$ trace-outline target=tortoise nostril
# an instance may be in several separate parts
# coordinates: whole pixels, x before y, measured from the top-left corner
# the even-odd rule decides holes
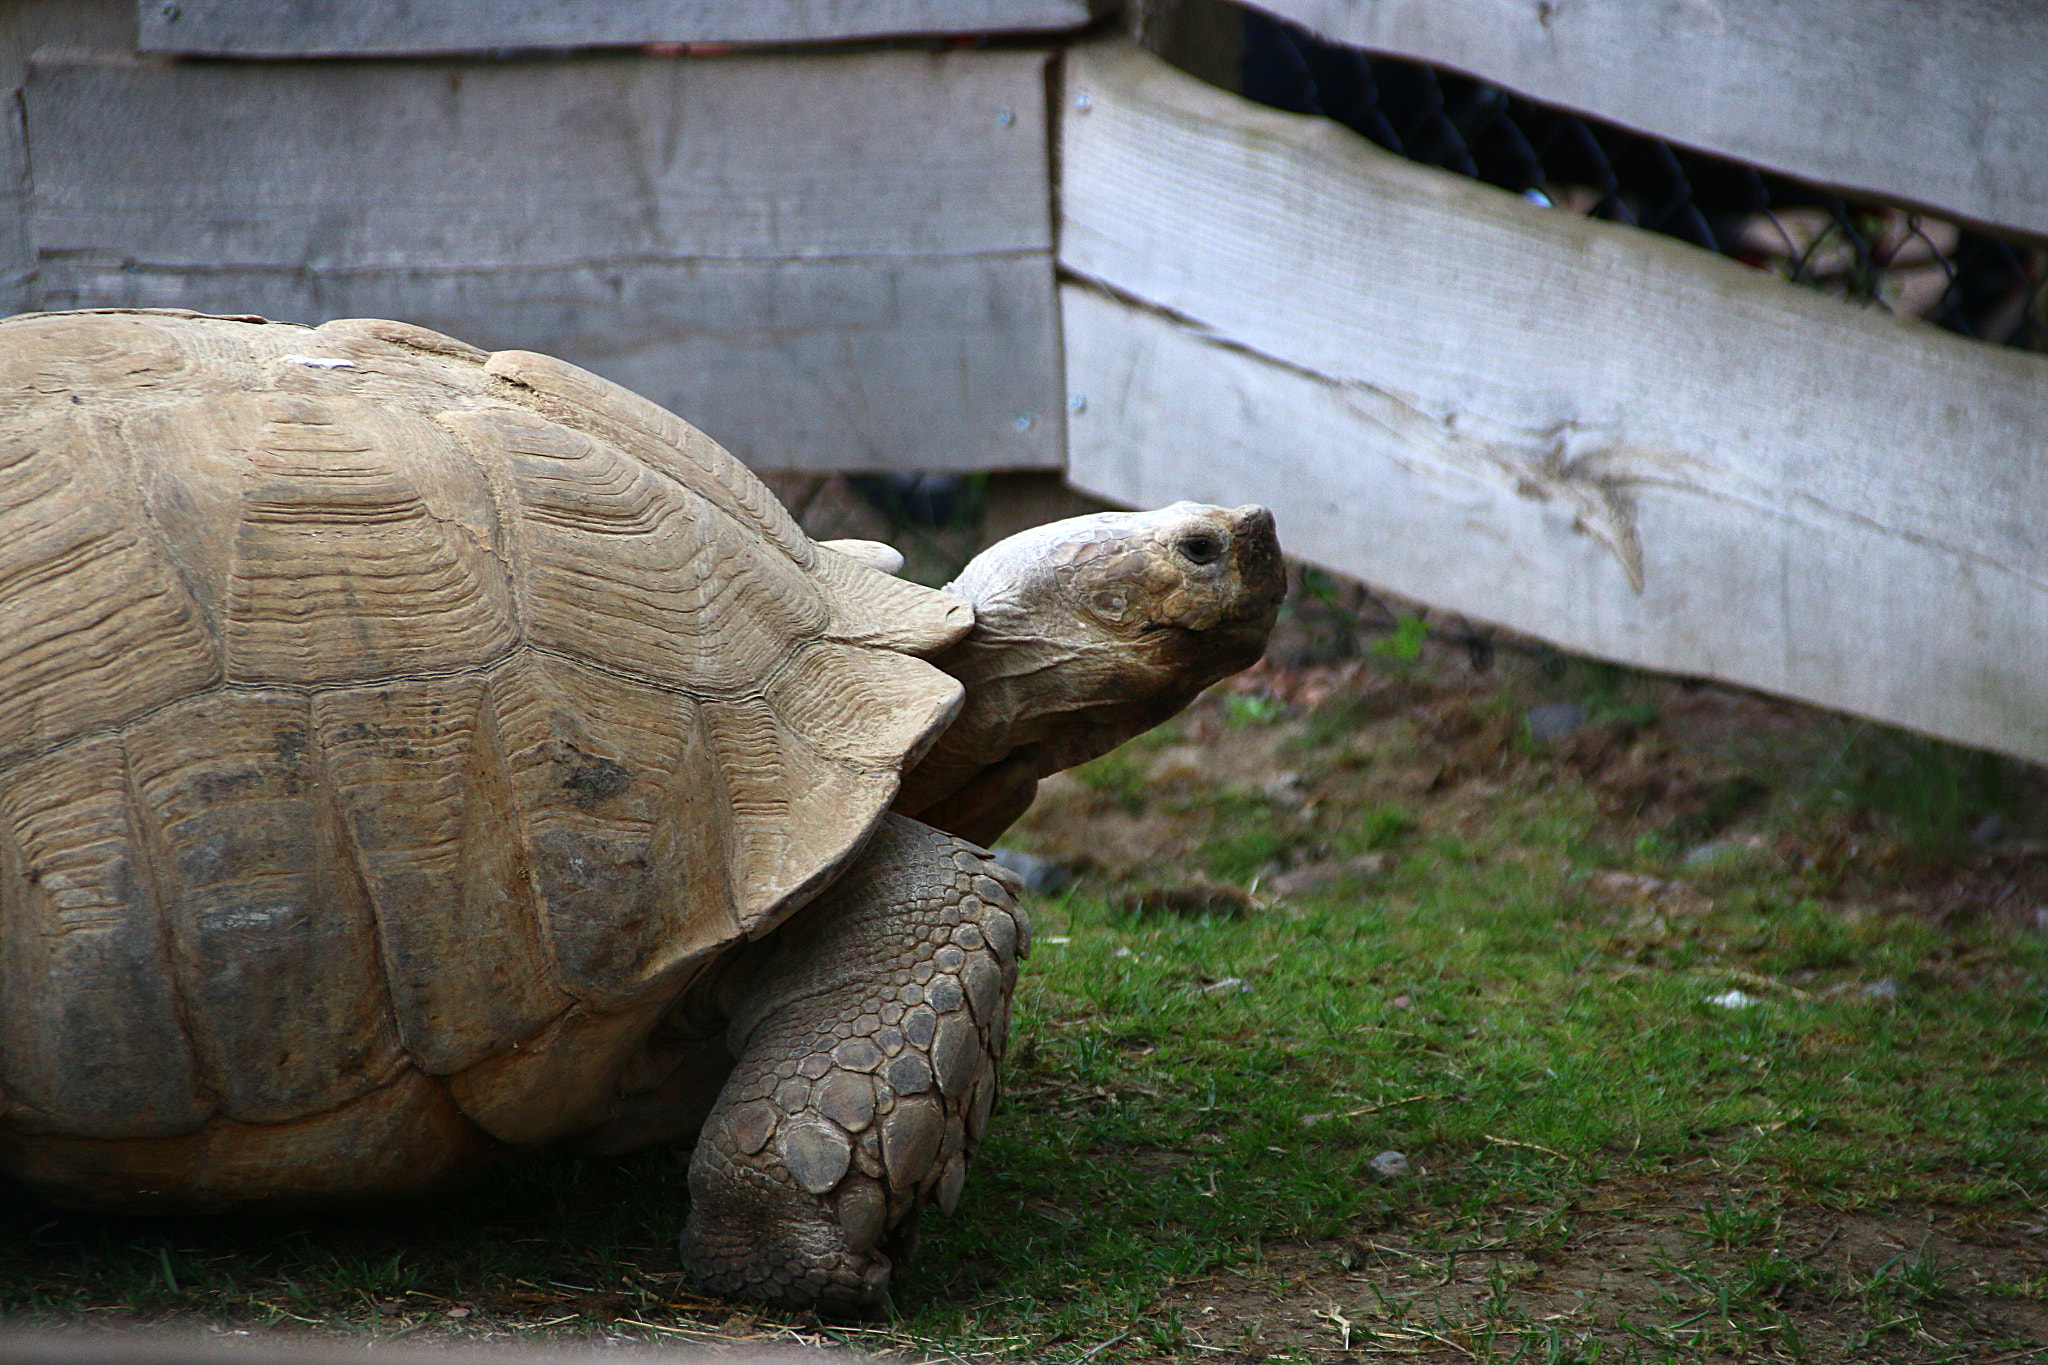
[[[1223,556],[1225,546],[1220,536],[1206,533],[1197,533],[1183,538],[1177,543],[1176,548],[1182,556],[1197,565],[1207,565],[1215,562]]]

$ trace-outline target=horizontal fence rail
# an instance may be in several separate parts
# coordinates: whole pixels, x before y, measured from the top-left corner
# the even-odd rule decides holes
[[[1916,0],[1709,0],[1252,0],[1259,7],[1338,43],[1426,60],[1663,138],[1831,186],[2048,236],[2048,41],[2048,7],[2021,0],[1929,4]]]
[[[1064,458],[1051,252],[1044,52],[993,51],[825,53],[680,59],[636,55],[505,62],[176,62],[57,55],[31,63],[25,86],[30,235],[39,258],[26,307],[173,306],[313,323],[340,316],[396,316],[487,347],[543,350],[589,367],[683,414],[760,469],[1057,469]]]
[[[1088,0],[720,0],[345,0],[177,0],[137,0],[135,7],[143,51],[250,57],[426,55],[509,49],[602,47],[670,43],[787,44],[878,37],[1064,30],[1086,25],[1102,7]]]
[[[2048,754],[2048,533],[2035,513],[2048,495],[2048,361],[1851,308],[1652,234],[1559,213],[1395,158],[1328,122],[1262,110],[1127,48],[1092,47],[1070,55],[1062,108],[1061,265],[1070,416],[1070,478],[1086,491],[1134,505],[1184,497],[1272,504],[1295,552],[1417,599],[1629,664],[1741,683],[2040,761]]]

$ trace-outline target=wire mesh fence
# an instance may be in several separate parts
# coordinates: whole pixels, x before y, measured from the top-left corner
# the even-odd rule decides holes
[[[1831,190],[1689,149],[1516,95],[1492,85],[1421,63],[1325,44],[1304,30],[1265,15],[1246,12],[1241,87],[1246,97],[1274,108],[1329,117],[1399,156],[1481,181],[1547,206],[1655,231],[1779,275],[1788,281],[1997,345],[2048,352],[2048,249],[1992,236],[1910,209],[1849,201]]]

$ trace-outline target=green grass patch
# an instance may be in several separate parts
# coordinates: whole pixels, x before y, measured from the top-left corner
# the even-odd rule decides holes
[[[1651,970],[1617,947],[1612,922],[1585,898],[1574,854],[1596,817],[1559,818],[1559,797],[1525,792],[1484,840],[1437,837],[1404,862],[1382,892],[1217,923],[1131,919],[1086,894],[1037,907],[1042,946],[1020,988],[1010,1102],[960,1214],[937,1229],[904,1289],[912,1327],[941,1336],[1029,1324],[1038,1341],[1163,1330],[1166,1290],[1257,1254],[1263,1242],[1397,1229],[1407,1241],[1442,1247],[1538,1235],[1603,1191],[1707,1161],[1749,1191],[1700,1206],[1696,1227],[1708,1247],[1757,1252],[1737,1303],[1782,1298],[1805,1272],[1768,1252],[1785,1211],[1947,1198],[1960,1180],[2023,1202],[2048,1161],[2043,952],[2038,944],[2001,942],[2028,983],[1937,986],[1928,969],[1958,946],[1916,921],[1871,919],[1847,926],[1809,901],[1755,897],[1696,922]],[[1927,1304],[1942,1292],[1936,1267],[1906,1258],[1864,1288],[1874,1302]],[[1707,1003],[1762,974],[1822,974],[1740,1009]],[[1421,1178],[1389,1184],[1373,1177],[1370,1160],[1384,1148],[1406,1152]],[[1860,985],[1907,982],[1897,998],[1872,998]]]

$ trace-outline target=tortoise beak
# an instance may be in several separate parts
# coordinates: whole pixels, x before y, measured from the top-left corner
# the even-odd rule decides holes
[[[1231,578],[1236,590],[1225,600],[1214,624],[1199,631],[1213,680],[1244,669],[1262,658],[1286,591],[1287,575],[1271,512],[1260,505],[1244,505],[1221,514],[1230,531]]]
[[[1263,506],[1248,504],[1233,509],[1226,515],[1231,529],[1231,547],[1240,592],[1226,619],[1229,625],[1256,629],[1262,638],[1272,628],[1288,584],[1273,514]]]

